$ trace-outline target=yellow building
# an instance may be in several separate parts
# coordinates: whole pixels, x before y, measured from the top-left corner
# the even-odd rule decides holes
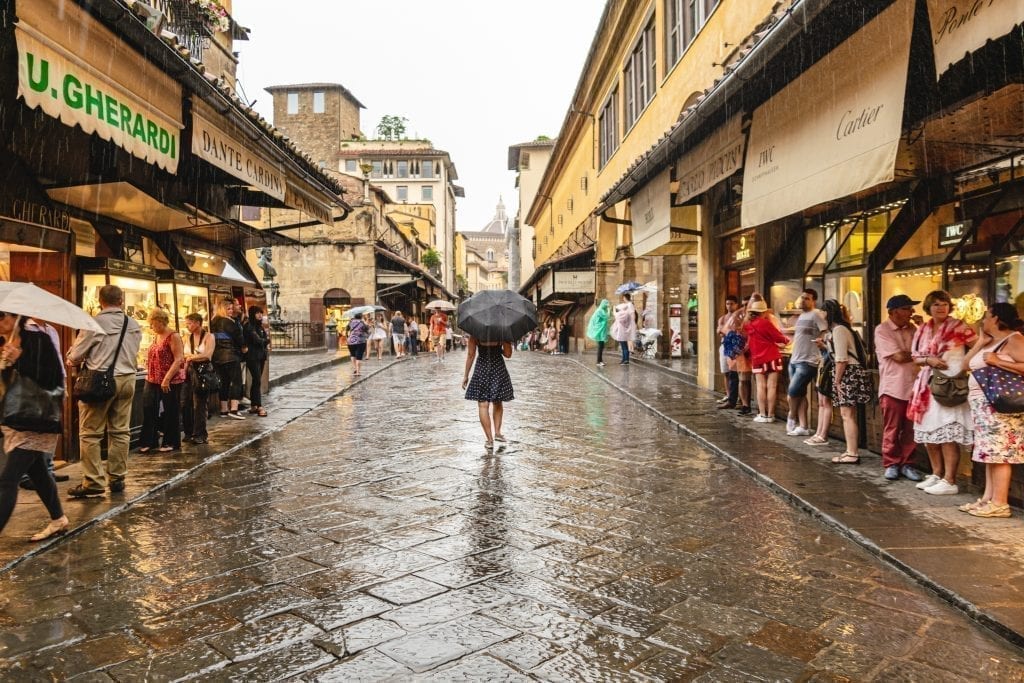
[[[701,0],[697,3],[654,0],[636,2],[608,1],[549,163],[524,223],[535,227],[536,269],[520,290],[543,307],[563,318],[573,319],[573,337],[582,340],[585,317],[577,309],[590,307],[594,299],[614,298],[614,289],[623,281],[653,282],[646,304],[649,323],[662,329],[663,351],[668,352],[669,312],[678,312],[689,298],[689,282],[697,274],[696,264],[687,257],[698,252],[696,235],[701,229],[698,210],[681,207],[647,219],[660,225],[639,243],[628,203],[600,213],[601,199],[703,93],[725,74],[724,68],[770,16],[776,3],[769,0]],[[590,297],[579,291],[581,282],[592,285]],[[566,316],[565,305],[572,304],[574,310]],[[584,276],[586,269],[593,273],[589,282]]]

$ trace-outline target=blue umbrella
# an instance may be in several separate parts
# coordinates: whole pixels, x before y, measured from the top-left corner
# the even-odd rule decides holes
[[[629,281],[619,286],[615,291],[616,295],[620,295],[624,293],[630,293],[644,288],[643,284],[633,281]]]

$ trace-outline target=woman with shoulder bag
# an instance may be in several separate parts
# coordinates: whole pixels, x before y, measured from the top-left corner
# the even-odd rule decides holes
[[[846,450],[840,455],[832,458],[832,464],[854,465],[859,464],[859,428],[857,420],[857,407],[871,402],[873,395],[872,383],[864,367],[865,357],[863,342],[853,329],[844,308],[835,299],[828,299],[823,306],[831,337],[829,350],[834,364],[832,387],[832,404],[839,407],[842,419]]]
[[[1013,465],[1024,464],[1024,413],[1003,413],[996,411],[973,374],[969,381],[969,401],[974,425],[974,446],[972,460],[985,465],[985,488],[983,496],[974,502],[962,505],[957,509],[978,517],[1002,518],[1011,516],[1008,500]],[[1002,302],[991,305],[982,321],[982,333],[965,360],[973,373],[985,367],[997,368],[1024,376],[1024,322],[1013,304]]]
[[[180,389],[185,380],[183,347],[181,338],[169,325],[169,315],[164,309],[155,308],[150,312],[148,320],[155,337],[149,349],[146,364],[147,372],[143,393],[143,421],[138,452],[147,453],[154,450],[164,453],[180,450],[181,445],[180,404]],[[162,445],[158,445],[158,432],[162,432]]]
[[[931,382],[934,374],[939,373],[950,378],[960,375],[965,366],[964,361],[967,347],[975,342],[977,335],[969,326],[951,316],[952,304],[951,296],[941,289],[928,293],[923,302],[923,308],[932,317],[929,321],[919,326],[913,338],[911,353],[915,363],[922,368],[916,378],[907,414],[914,422],[915,441],[926,446],[933,474],[916,486],[933,495],[956,495],[959,491],[956,481],[961,445],[970,446],[974,443],[974,427],[970,409],[966,399],[957,405],[944,405],[931,395]]]
[[[66,532],[70,522],[63,512],[56,484],[47,464],[47,454],[52,454],[56,448],[59,434],[30,431],[3,425],[2,430],[6,461],[0,474],[0,531],[4,528],[14,509],[18,494],[18,485],[23,474],[28,474],[40,499],[48,510],[51,521],[41,532],[31,537],[31,541],[38,542]],[[0,334],[5,342],[0,353],[0,366],[4,366],[3,377],[5,382],[12,380],[12,371],[31,380],[43,390],[53,390],[63,385],[64,375],[59,354],[52,339],[45,331],[41,331],[25,317],[0,312]],[[55,422],[60,423],[59,410]]]
[[[262,397],[261,388],[263,369],[267,361],[270,345],[270,336],[264,327],[263,310],[256,306],[249,306],[247,320],[243,327],[243,333],[247,350],[245,358],[246,367],[250,376],[250,413],[263,417],[267,417],[267,412],[262,406]]]
[[[186,443],[203,444],[208,442],[207,420],[209,412],[209,392],[202,390],[201,373],[215,373],[211,362],[215,344],[214,336],[206,332],[202,325],[203,319],[201,314],[193,313],[186,316],[186,333],[184,337],[184,357],[187,384],[182,388],[182,420]]]

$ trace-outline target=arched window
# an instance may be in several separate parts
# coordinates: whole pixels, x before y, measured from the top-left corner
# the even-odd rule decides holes
[[[487,249],[486,254],[486,258],[489,262],[494,260],[494,253],[493,249]]]
[[[351,299],[350,295],[346,290],[339,288],[333,288],[326,291],[323,296],[323,304],[325,308],[329,308],[333,306],[346,306],[351,304]]]

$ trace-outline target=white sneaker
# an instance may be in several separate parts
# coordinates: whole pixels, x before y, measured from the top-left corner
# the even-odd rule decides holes
[[[955,495],[959,493],[959,489],[957,485],[951,484],[941,478],[940,481],[925,489],[924,489],[926,493],[934,495]]]
[[[809,436],[813,433],[809,429],[798,426],[794,428],[787,431],[787,435],[792,436]]]
[[[765,424],[774,422],[774,418],[770,416],[758,415],[753,420],[753,422]]]
[[[934,474],[929,474],[925,479],[915,485],[917,489],[924,490],[932,486],[942,480],[941,478]]]
[[[795,419],[789,418],[787,421],[787,434],[792,435],[796,435],[791,433],[796,429],[798,425]]]

